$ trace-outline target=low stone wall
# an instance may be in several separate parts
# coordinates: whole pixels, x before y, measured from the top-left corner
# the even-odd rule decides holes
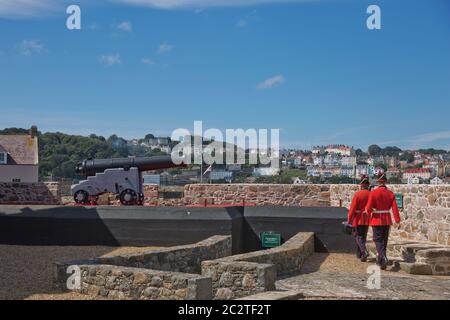
[[[60,204],[61,195],[60,192],[60,187],[58,182],[22,183],[0,182],[0,204],[29,204],[52,205]]]
[[[76,292],[92,296],[101,296],[112,299],[132,299],[155,300],[198,300],[211,299],[211,279],[203,277],[199,275],[183,273],[169,272],[136,268],[122,267],[106,265],[78,265],[80,274],[80,286],[74,289]]]
[[[400,210],[402,221],[400,230],[392,229],[392,236],[410,240],[427,241],[438,243],[442,245],[450,245],[450,185],[390,185],[387,187],[395,193],[402,193],[404,201],[404,208]],[[330,192],[332,206],[339,206],[342,202],[342,206],[349,207],[354,193],[358,190],[358,186],[352,185],[331,185]]]
[[[297,234],[281,246],[266,250],[231,256],[211,261],[206,261],[202,262],[202,275],[208,277],[212,277],[213,294],[215,299],[223,300],[232,299],[255,294],[262,292],[274,290],[277,276],[289,274],[296,272],[300,270],[306,258],[310,256],[314,251],[314,233],[302,233]]]
[[[196,184],[194,185],[186,185],[184,193],[185,202],[189,204],[202,204],[207,203],[223,205],[232,204],[251,204],[260,206],[265,205],[294,206],[304,206],[325,207],[330,206],[330,198],[329,185],[303,185],[261,184],[232,184],[226,185],[218,184],[214,185]]]
[[[232,255],[232,245],[231,236],[214,236],[205,240],[192,245],[178,246],[149,251],[144,253],[132,254],[126,254],[109,257],[101,257],[96,259],[96,263],[101,264],[121,266],[141,268],[188,273],[201,273],[201,262],[205,260],[211,260]]]
[[[70,276],[67,271],[70,266],[80,269],[80,287],[73,290],[84,294],[110,298],[159,300],[163,299],[180,300],[185,299],[189,300],[204,299],[212,299],[212,283],[210,278],[199,275],[202,261],[204,260],[221,258],[231,254],[231,236],[214,236],[198,243],[191,245],[174,247],[133,254],[126,254],[81,261],[74,261],[55,264],[54,277],[55,286],[66,291],[68,280]]]
[[[410,274],[431,275],[450,275],[450,248],[447,246],[443,246],[436,243],[397,239],[393,239],[388,243],[387,253],[389,258],[400,266],[401,269]],[[374,243],[368,243],[368,249],[375,258],[376,255],[376,249]]]

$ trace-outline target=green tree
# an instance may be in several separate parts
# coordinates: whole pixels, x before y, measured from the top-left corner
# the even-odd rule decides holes
[[[379,146],[374,144],[374,145],[369,146],[368,151],[368,153],[372,156],[377,156],[382,154],[382,150]]]

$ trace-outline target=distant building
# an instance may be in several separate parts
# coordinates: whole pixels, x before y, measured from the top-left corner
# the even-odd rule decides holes
[[[233,172],[227,171],[211,171],[210,174],[209,178],[213,181],[216,180],[231,180],[233,177]]]
[[[298,177],[294,179],[293,184],[298,185],[308,184],[307,183],[307,181],[303,180],[299,177]]]
[[[312,153],[315,154],[321,154],[326,153],[339,155],[344,156],[354,156],[355,154],[355,150],[351,147],[343,145],[329,145],[325,147],[323,146],[317,146],[312,148]]]
[[[407,179],[407,183],[410,184],[418,184],[420,183],[420,179],[417,177],[410,177]]]
[[[346,167],[342,166],[341,169],[340,175],[343,176],[352,178],[355,177],[355,167]]]
[[[307,176],[310,177],[320,177],[320,171],[318,167],[316,166],[308,166],[307,169]]]
[[[436,177],[430,180],[430,184],[435,185],[439,185],[444,184],[444,181],[438,177]]]
[[[148,144],[151,146],[169,146],[171,142],[171,139],[168,137],[154,137],[156,138],[152,138],[148,139]]]
[[[356,168],[356,177],[358,178],[362,176],[363,175],[369,175],[369,166],[367,165],[357,165]]]
[[[431,179],[431,170],[426,168],[413,168],[411,169],[406,169],[403,174],[403,179],[408,180],[409,178],[413,178],[416,177],[424,180],[428,180]]]
[[[230,165],[226,165],[228,166],[226,167],[228,171],[237,172],[242,170],[242,165],[240,164],[228,164]]]
[[[423,168],[428,169],[430,170],[431,174],[431,178],[433,178],[437,176],[439,170],[439,166],[438,163],[434,163],[430,162],[429,164],[423,165]]]
[[[399,169],[394,167],[390,167],[392,168],[388,168],[387,172],[386,170],[386,175],[388,179],[394,178],[396,177],[400,177],[401,173]]]
[[[342,145],[330,145],[326,147],[325,152],[327,152],[333,154],[338,154],[344,156],[351,156],[355,155],[355,152],[353,148],[348,146]]]
[[[0,182],[38,182],[39,178],[38,173],[39,169],[38,158],[38,148],[37,127],[33,126],[30,130],[29,134],[0,135]]]
[[[161,176],[159,175],[143,175],[143,183],[146,184],[152,184],[161,185]]]
[[[357,162],[357,158],[355,157],[346,156],[341,159],[341,165],[344,167],[352,167],[356,166]]]
[[[279,174],[280,169],[276,168],[267,167],[263,167],[261,168],[254,168],[253,175],[256,176],[275,176]]]

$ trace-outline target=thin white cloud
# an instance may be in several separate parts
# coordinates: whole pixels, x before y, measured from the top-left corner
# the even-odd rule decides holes
[[[242,28],[247,26],[248,25],[248,21],[244,19],[242,19],[238,21],[235,26],[239,28]]]
[[[282,75],[277,75],[275,76],[274,76],[265,80],[257,85],[257,89],[261,90],[265,90],[273,88],[275,86],[283,84],[286,81],[284,76]]]
[[[44,52],[45,48],[44,44],[41,42],[37,40],[23,40],[20,44],[19,49],[22,55],[30,56],[34,54],[39,54],[43,52]]]
[[[121,31],[128,32],[132,32],[133,30],[133,28],[131,22],[127,21],[123,21],[117,25],[117,29]]]
[[[160,44],[158,48],[158,53],[161,54],[167,53],[173,50],[174,48],[174,46],[166,42]]]
[[[154,61],[148,58],[142,58],[141,61],[142,64],[149,65],[154,65],[155,63]]]
[[[119,54],[105,54],[107,55],[102,55],[99,60],[100,60],[101,63],[107,66],[111,66],[118,65],[122,64],[122,62]]]
[[[145,6],[154,8],[171,10],[172,9],[198,8],[217,7],[229,7],[244,6],[265,4],[272,3],[296,3],[318,1],[316,0],[116,0],[122,3],[140,6]]]
[[[48,15],[55,12],[60,9],[61,4],[62,5],[61,1],[53,0],[0,0],[0,17],[7,18],[27,18],[38,17]]]
[[[243,28],[248,26],[251,23],[259,20],[259,18],[256,10],[254,10],[248,14],[244,17],[239,20],[235,25],[235,27],[239,28]]]
[[[450,131],[438,131],[434,132],[431,132],[407,137],[394,140],[384,141],[377,143],[382,146],[391,145],[401,145],[413,149],[426,148],[432,146],[443,146],[450,141]]]
[[[437,132],[433,132],[419,135],[413,137],[412,141],[416,141],[418,143],[429,143],[437,141],[450,139],[450,131],[441,131]]]

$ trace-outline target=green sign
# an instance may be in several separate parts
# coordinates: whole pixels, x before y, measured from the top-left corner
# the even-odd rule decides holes
[[[399,209],[403,209],[403,194],[399,193],[396,193],[395,196],[396,201],[397,205],[397,206]]]
[[[277,233],[270,231],[266,232],[261,232],[260,236],[261,240],[262,247],[265,248],[270,248],[277,247],[281,245],[281,235]]]

